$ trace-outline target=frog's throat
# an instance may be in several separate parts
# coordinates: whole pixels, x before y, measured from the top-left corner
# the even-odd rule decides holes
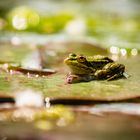
[[[72,63],[68,64],[67,62],[67,64],[69,67],[72,73],[77,74],[88,74],[93,73],[93,69],[90,67],[86,67],[88,66],[78,63]]]

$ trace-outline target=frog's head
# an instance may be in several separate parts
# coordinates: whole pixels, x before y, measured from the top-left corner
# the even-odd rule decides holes
[[[82,55],[77,55],[73,53],[69,54],[69,55],[64,61],[65,64],[70,68],[71,72],[71,73],[76,74],[80,74],[78,75],[82,74],[86,74],[85,75],[92,73],[93,71],[89,66],[88,68],[87,62],[88,64],[87,58]]]

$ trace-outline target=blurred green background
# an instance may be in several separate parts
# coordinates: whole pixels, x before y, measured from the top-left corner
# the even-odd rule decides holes
[[[0,35],[2,40],[4,36],[8,37],[9,33],[24,33],[29,32],[35,34],[41,34],[45,35],[56,34],[61,34],[71,36],[90,36],[94,38],[104,46],[108,46],[109,47],[115,44],[117,47],[124,48],[135,48],[139,49],[140,39],[139,41],[140,35],[140,11],[139,13],[140,5],[140,0],[116,0],[118,1],[110,0],[71,0],[67,1],[63,0],[42,0],[38,1],[30,0],[31,1],[25,0],[24,1],[18,0],[7,0],[5,1],[0,1]]]

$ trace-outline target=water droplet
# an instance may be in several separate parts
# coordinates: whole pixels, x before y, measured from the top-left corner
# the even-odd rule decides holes
[[[131,50],[131,55],[136,56],[138,54],[138,50],[134,48],[134,49]]]
[[[50,98],[46,97],[45,100],[45,102],[46,108],[50,108]]]
[[[120,49],[120,52],[122,56],[125,56],[127,53],[126,49]]]
[[[119,54],[119,50],[120,51],[118,47],[115,46],[111,46],[110,49],[110,53],[113,54]]]

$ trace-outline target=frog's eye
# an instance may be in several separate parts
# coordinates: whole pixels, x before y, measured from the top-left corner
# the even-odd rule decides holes
[[[83,56],[79,56],[77,59],[78,62],[85,62],[86,60],[87,59]]]

